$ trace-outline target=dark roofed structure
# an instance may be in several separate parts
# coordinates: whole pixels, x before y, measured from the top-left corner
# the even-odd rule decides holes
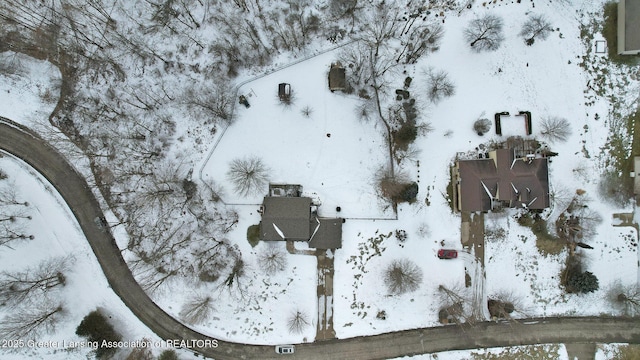
[[[321,218],[313,211],[311,198],[295,196],[265,196],[261,210],[263,219],[260,223],[260,239],[268,241],[280,241],[284,240],[303,241],[308,241],[309,247],[319,249],[334,249],[341,248],[343,218]]]
[[[306,197],[264,197],[262,220],[260,224],[260,235],[262,240],[308,240],[310,232],[310,225],[309,221],[311,212],[311,199]]]
[[[329,72],[328,79],[329,88],[332,92],[338,90],[343,91],[346,87],[346,73],[340,62],[331,63],[331,67]]]
[[[633,55],[640,54],[640,1],[636,0],[620,0],[618,4],[618,53],[624,55]]]
[[[280,83],[278,86],[278,94],[280,101],[286,102],[291,100],[291,85],[287,83]]]
[[[535,157],[535,155],[528,155],[519,158],[515,156],[515,149],[498,149],[489,153],[489,158],[457,161],[457,206],[459,211],[486,211],[491,210],[500,205],[511,207],[523,207],[531,209],[543,209],[549,207],[549,196],[548,163],[547,158]]]
[[[314,222],[316,226],[312,228],[312,233],[308,243],[310,248],[323,249],[334,249],[341,248],[342,224],[343,222],[341,218],[316,218],[312,220],[312,225]]]

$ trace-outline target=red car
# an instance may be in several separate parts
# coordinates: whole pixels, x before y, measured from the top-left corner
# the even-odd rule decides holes
[[[457,250],[440,249],[437,254],[439,259],[453,259],[457,258],[458,254]]]

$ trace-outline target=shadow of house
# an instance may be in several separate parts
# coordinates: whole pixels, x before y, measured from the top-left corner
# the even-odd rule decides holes
[[[341,248],[343,218],[323,218],[318,216],[316,206],[312,204],[311,198],[290,196],[265,196],[261,210],[263,215],[260,224],[260,240],[271,241],[284,241],[288,240],[308,242],[309,247],[319,249],[336,249]]]
[[[640,1],[636,0],[620,0],[618,4],[618,16],[617,33],[618,39],[617,43],[618,49],[617,48],[618,54],[625,55],[640,55]]]
[[[457,160],[454,171],[457,190],[457,211],[487,211],[502,207],[514,208],[518,207],[537,210],[549,207],[548,159],[537,155],[531,154],[518,157],[514,148],[500,149],[489,152],[488,158],[465,160]]]
[[[342,91],[346,90],[346,74],[345,69],[340,62],[331,63],[331,67],[328,76],[328,82],[330,91],[333,92],[337,90]]]

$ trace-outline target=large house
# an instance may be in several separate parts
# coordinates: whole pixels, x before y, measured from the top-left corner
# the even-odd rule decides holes
[[[515,148],[508,149],[499,149],[489,152],[488,156],[476,159],[457,161],[453,172],[455,177],[456,195],[456,206],[459,211],[488,211],[500,207],[536,209],[543,209],[549,207],[548,159],[531,154],[517,157]]]
[[[309,197],[295,196],[283,196],[271,194],[265,197],[261,208],[262,218],[260,225],[260,240],[271,241],[282,241],[286,240],[301,241],[307,241],[310,248],[323,249],[334,249],[341,248],[342,227],[343,219],[339,218],[323,218],[317,215],[317,208]]]
[[[640,55],[640,1],[636,0],[620,0],[618,4],[618,53],[624,55],[632,55],[636,54]]]

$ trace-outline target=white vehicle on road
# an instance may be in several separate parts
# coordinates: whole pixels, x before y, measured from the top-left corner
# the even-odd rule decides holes
[[[295,346],[293,345],[276,345],[275,348],[275,352],[278,354],[293,354],[295,351]]]

